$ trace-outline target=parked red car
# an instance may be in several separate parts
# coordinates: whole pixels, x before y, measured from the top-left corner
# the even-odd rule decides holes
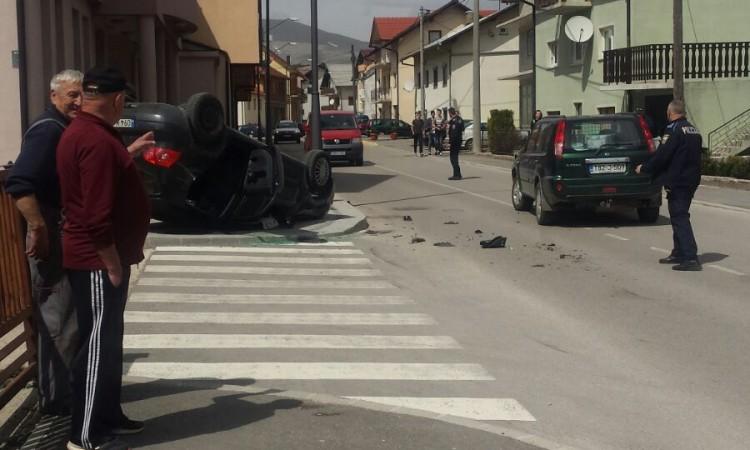
[[[357,166],[363,166],[363,146],[360,129],[357,124],[355,116],[352,112],[340,111],[321,111],[320,118],[321,130],[323,145],[322,149],[332,162],[339,161],[345,161]],[[307,153],[312,150],[312,141],[310,134],[309,119],[305,129],[305,137],[304,148]]]

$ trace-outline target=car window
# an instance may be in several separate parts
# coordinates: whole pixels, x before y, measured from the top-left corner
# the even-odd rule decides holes
[[[533,130],[531,134],[528,139],[527,144],[523,152],[526,153],[534,153],[536,145],[539,137],[540,127],[538,124]]]
[[[549,142],[556,127],[550,122],[541,124],[539,128],[539,137],[535,146],[536,152],[539,153],[545,153],[549,146]]]
[[[297,126],[298,125],[294,122],[290,121],[280,121],[278,127],[281,128],[296,128]]]
[[[348,129],[357,128],[353,115],[337,114],[321,114],[321,129],[325,129],[329,130],[334,129]]]
[[[566,127],[565,146],[577,152],[598,150],[604,147],[625,147],[640,146],[644,143],[642,134],[634,120],[627,118],[606,118],[602,119],[569,120]]]

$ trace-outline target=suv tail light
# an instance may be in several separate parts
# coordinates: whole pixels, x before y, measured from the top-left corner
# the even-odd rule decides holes
[[[142,156],[145,161],[157,167],[170,168],[181,159],[181,153],[171,149],[162,147],[152,147],[144,152]]]
[[[639,121],[643,135],[643,136],[646,141],[648,148],[649,153],[654,153],[656,149],[653,140],[653,136],[643,115],[639,115]]]
[[[555,133],[554,144],[554,150],[555,158],[559,160],[562,159],[565,140],[566,124],[566,120],[561,120],[557,125]]]

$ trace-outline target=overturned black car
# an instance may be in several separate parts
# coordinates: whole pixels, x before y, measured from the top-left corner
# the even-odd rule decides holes
[[[218,99],[209,94],[201,93],[191,97],[186,104],[179,106],[157,103],[134,103],[126,105],[122,118],[116,125],[127,145],[146,132],[154,131],[156,146],[143,153],[136,161],[151,201],[153,218],[168,223],[199,223],[205,225],[243,225],[256,223],[262,218],[271,216],[281,222],[323,217],[329,211],[334,195],[333,181],[330,165],[325,154],[320,151],[310,152],[303,161],[296,160],[237,131],[225,126],[223,108]]]

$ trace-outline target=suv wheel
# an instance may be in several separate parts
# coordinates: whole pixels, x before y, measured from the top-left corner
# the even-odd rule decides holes
[[[198,93],[190,97],[184,107],[185,112],[191,127],[192,133],[195,140],[198,144],[205,145],[213,145],[218,143],[223,139],[225,130],[224,115],[224,110],[222,105],[216,97],[207,93]]]
[[[543,205],[543,189],[541,183],[537,182],[536,184],[535,193],[534,207],[536,219],[539,225],[551,225],[553,218],[553,213],[550,211],[545,211]]]
[[[525,211],[530,209],[532,199],[524,194],[521,190],[519,182],[517,176],[514,176],[512,183],[512,203],[515,210],[520,211]]]
[[[311,192],[318,195],[327,193],[333,184],[332,172],[329,160],[323,151],[319,150],[312,150],[306,155],[305,162],[307,169],[307,178]]]
[[[472,150],[473,148],[473,140],[474,139],[470,138],[465,141],[465,146],[463,147],[467,150]]]
[[[640,223],[654,223],[658,220],[660,213],[660,207],[645,207],[643,208],[637,208]]]

